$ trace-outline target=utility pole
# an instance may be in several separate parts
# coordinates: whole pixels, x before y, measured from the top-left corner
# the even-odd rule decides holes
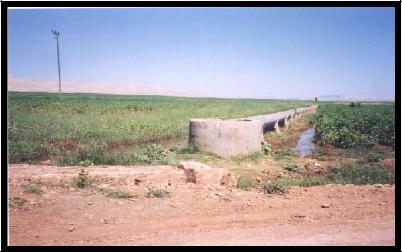
[[[58,68],[59,85],[59,94],[60,100],[62,96],[61,89],[61,74],[60,65],[59,48],[59,37],[60,33],[57,31],[53,30],[50,32],[52,32],[57,42],[57,52]]]

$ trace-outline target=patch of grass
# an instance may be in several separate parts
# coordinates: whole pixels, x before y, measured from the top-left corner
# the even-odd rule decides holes
[[[261,143],[262,151],[264,154],[265,155],[271,155],[272,153],[272,145],[264,141],[262,142]]]
[[[23,187],[23,191],[24,193],[33,194],[41,194],[42,192],[43,191],[39,188],[35,186],[31,185],[26,185],[24,186]]]
[[[133,197],[130,193],[121,191],[110,191],[106,193],[106,196],[112,198],[122,199],[129,198]]]
[[[280,184],[272,183],[268,183],[264,185],[263,185],[262,189],[268,194],[282,194],[286,192],[287,188],[287,187]]]
[[[295,155],[295,152],[291,149],[287,148],[285,149],[280,149],[275,151],[273,156],[275,161],[283,160],[285,159],[289,159]]]
[[[284,165],[284,169],[285,169],[292,172],[298,172],[299,170],[299,169],[298,165],[293,162],[288,162],[288,163]]]
[[[323,185],[327,184],[332,183],[332,181],[322,176],[318,176],[314,177],[310,177],[293,179],[280,179],[274,183],[282,187],[296,186],[305,187]]]
[[[198,150],[196,146],[192,144],[190,144],[186,146],[177,150],[176,152],[179,154],[194,154],[198,152]]]
[[[245,162],[251,162],[256,163],[260,161],[261,161],[262,156],[263,156],[261,152],[255,152],[248,155],[243,155],[235,156],[231,157],[231,160],[238,164]]]
[[[255,187],[255,181],[250,177],[244,176],[242,176],[238,179],[236,187],[240,189],[246,190],[250,190],[248,189]]]
[[[26,199],[18,197],[13,197],[15,198],[10,199],[9,205],[11,206],[9,207],[19,207],[24,205],[27,201]]]
[[[380,161],[383,157],[384,156],[377,152],[369,152],[367,156],[367,161],[370,163],[372,163]]]
[[[164,189],[156,189],[153,188],[149,189],[146,195],[147,197],[152,198],[164,198],[169,196],[170,192]]]
[[[335,167],[330,170],[330,177],[335,183],[344,184],[354,184],[358,185],[371,184],[395,184],[395,170],[387,170],[380,167],[372,166],[362,165],[355,163],[351,163],[343,167]]]

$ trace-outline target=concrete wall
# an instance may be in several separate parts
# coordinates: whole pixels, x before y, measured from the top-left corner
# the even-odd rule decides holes
[[[274,128],[279,132],[279,123],[287,125],[289,119],[302,114],[313,108],[311,107],[304,107],[271,114],[254,116],[246,118],[225,120],[209,118],[199,119],[191,119],[189,126],[189,143],[195,145],[199,150],[216,154],[222,157],[227,157],[239,155],[246,155],[255,152],[261,151],[261,143],[264,139],[263,134],[268,129]]]

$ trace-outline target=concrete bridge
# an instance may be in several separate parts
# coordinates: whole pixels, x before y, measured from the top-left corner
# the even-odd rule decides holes
[[[261,151],[261,142],[264,141],[264,133],[270,130],[274,130],[280,133],[280,127],[287,127],[292,118],[297,117],[313,109],[316,106],[299,108],[265,115],[260,115],[244,118],[224,120],[211,118],[197,119],[191,119],[189,125],[189,143],[195,145],[199,150],[216,154],[222,157],[227,157],[241,155],[246,155],[255,152]]]

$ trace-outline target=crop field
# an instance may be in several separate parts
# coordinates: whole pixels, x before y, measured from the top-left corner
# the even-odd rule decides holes
[[[395,146],[395,109],[394,105],[358,105],[354,104],[348,105],[341,105],[327,104],[319,106],[316,117],[316,130],[321,144],[331,144],[337,147],[346,148],[371,148],[376,144],[381,144]]]
[[[270,113],[310,105],[311,102],[299,101],[218,99],[212,98],[185,98],[154,96],[115,96],[111,95],[67,94],[60,100],[57,94],[31,93],[21,93],[9,92],[8,99],[8,121],[9,163],[16,163],[22,162],[35,163],[46,160],[50,160],[55,164],[63,166],[70,165],[78,165],[82,160],[95,164],[120,164],[161,163],[165,155],[164,148],[175,150],[188,140],[188,127],[189,119],[210,117],[223,119],[244,117],[253,115]]]

